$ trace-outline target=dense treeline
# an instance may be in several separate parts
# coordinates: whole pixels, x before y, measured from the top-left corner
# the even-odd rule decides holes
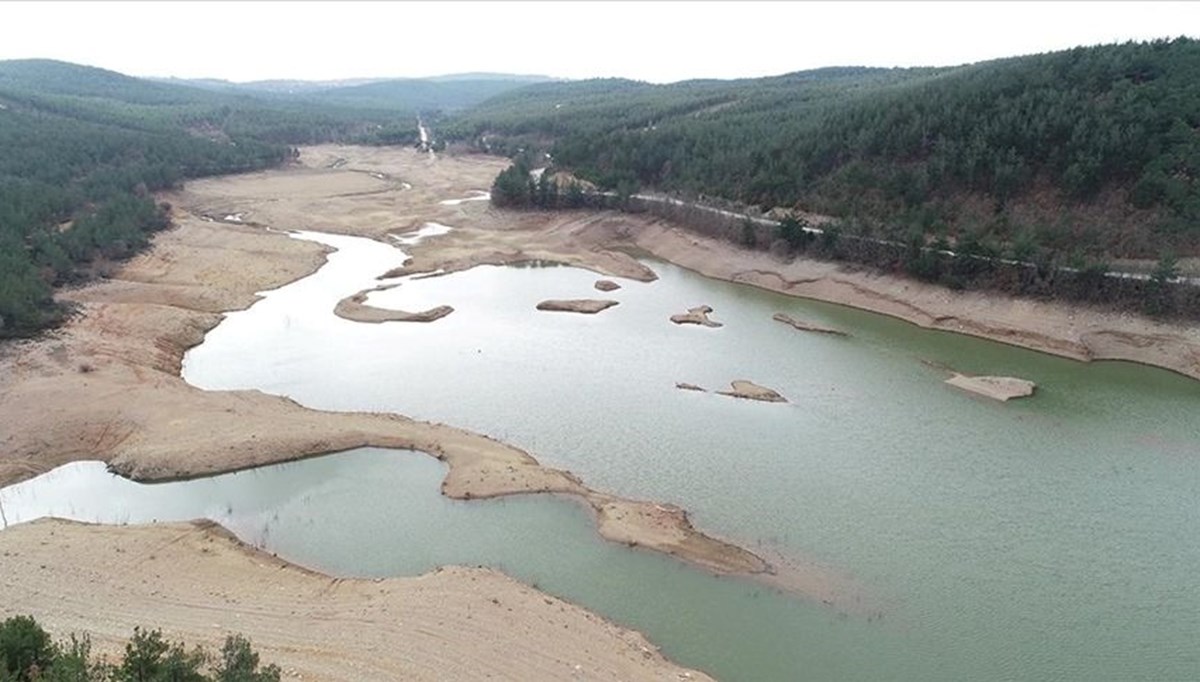
[[[126,257],[145,245],[149,234],[168,225],[163,210],[155,205],[148,192],[169,187],[183,178],[257,168],[280,162],[288,154],[288,148],[258,143],[222,144],[178,132],[173,134],[131,130],[84,122],[37,111],[22,110],[11,104],[0,113],[0,336],[25,335],[57,320],[64,312],[50,301],[50,287],[77,279],[101,261]]]
[[[1069,258],[1022,243],[1014,252],[1002,250],[967,233],[953,245],[943,236],[930,243],[917,232],[904,241],[873,236],[854,221],[832,220],[815,226],[791,214],[775,219],[738,212],[736,205],[711,200],[701,204],[663,196],[598,191],[562,174],[531,173],[529,154],[519,154],[511,165],[497,176],[491,189],[491,203],[497,207],[542,210],[590,208],[653,214],[686,226],[692,232],[727,241],[734,247],[769,251],[784,262],[798,256],[865,265],[884,272],[902,274],[953,289],[982,289],[1042,300],[1079,303],[1164,317],[1200,319],[1200,288],[1181,280],[1176,257],[1164,255],[1147,275],[1116,275],[1105,261],[1089,261],[1077,255]]]
[[[857,233],[907,242],[974,241],[996,251],[1095,263],[1118,257],[1156,258],[1167,253],[1200,255],[1200,42],[1184,39],[1092,47],[944,69],[906,70],[832,69],[750,81],[694,82],[662,86],[616,81],[536,85],[486,103],[464,117],[453,132],[481,147],[508,152],[538,148],[551,152],[554,164],[608,189],[653,188],[683,195],[724,197],[748,206],[801,208],[844,218]]]
[[[152,233],[169,225],[166,207],[156,206],[151,193],[174,186],[186,178],[253,170],[280,164],[294,154],[293,145],[326,141],[407,142],[416,139],[415,112],[316,105],[279,97],[264,99],[238,93],[219,93],[131,78],[104,70],[40,60],[0,62],[0,338],[31,334],[62,319],[67,311],[52,299],[52,288],[102,272],[109,261],[125,258],[144,247]]]
[[[14,616],[0,623],[0,682],[279,682],[282,671],[275,665],[260,667],[259,657],[247,639],[239,635],[228,635],[219,654],[215,656],[199,647],[188,650],[183,643],[166,641],[159,630],[147,631],[136,627],[118,665],[93,656],[89,638],[76,636],[57,642],[30,616]]]
[[[280,162],[289,154],[289,148],[246,140],[236,145],[196,137],[183,132],[151,132],[88,122],[24,108],[9,98],[0,112],[0,336],[25,335],[58,320],[65,312],[51,301],[51,287],[77,279],[104,260],[126,257],[145,245],[149,234],[168,225],[163,209],[154,204],[149,192],[170,187],[183,178],[259,168]]]
[[[444,127],[446,136],[471,141],[483,151],[512,155],[521,149],[573,143],[598,144],[617,133],[645,134],[686,121],[694,124],[717,120],[725,134],[739,135],[741,118],[784,107],[796,112],[831,103],[853,95],[937,72],[930,69],[884,69],[860,67],[835,67],[771,78],[728,81],[694,80],[658,86],[624,79],[602,79],[533,85],[495,97],[455,118]],[[611,168],[618,176],[629,169]]]
[[[492,204],[499,207],[551,209],[603,208],[612,207],[616,204],[603,196],[585,191],[584,186],[575,181],[562,182],[548,173],[541,173],[535,180],[526,155],[518,155],[513,164],[498,175],[493,183],[490,194]]]
[[[1178,261],[1172,256],[1162,257],[1146,277],[1114,276],[1107,262],[1050,258],[1044,251],[1018,260],[969,234],[952,246],[944,237],[929,243],[914,233],[906,242],[863,235],[852,223],[837,220],[813,227],[804,218],[785,217],[778,221],[738,215],[700,205],[646,196],[623,197],[612,195],[586,198],[589,204],[635,212],[648,212],[687,225],[690,230],[713,238],[726,240],[736,247],[771,251],[776,257],[785,260],[799,256],[865,265],[886,272],[903,274],[953,289],[991,290],[1040,300],[1073,302],[1149,314],[1154,316],[1200,319],[1200,288],[1179,281]]]

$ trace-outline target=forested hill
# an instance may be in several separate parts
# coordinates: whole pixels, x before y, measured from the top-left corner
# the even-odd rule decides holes
[[[168,225],[166,216],[150,194],[191,177],[250,170],[275,165],[291,157],[292,145],[330,140],[408,143],[416,138],[414,109],[355,107],[211,91],[132,78],[109,71],[44,60],[0,62],[0,338],[30,334],[62,318],[65,311],[52,300],[52,288],[102,271],[110,261],[128,256],[148,244],[149,234]]]
[[[43,59],[0,61],[0,91],[23,92],[31,95],[89,97],[97,97],[141,104],[177,104],[205,101],[205,95],[192,88],[178,87],[135,78],[108,70]]]
[[[932,69],[888,69],[857,67],[833,67],[769,78],[726,81],[716,80],[695,80],[659,85],[617,78],[535,84],[491,99],[451,120],[444,132],[462,139],[490,138],[492,152],[513,151],[530,144],[592,140],[622,132],[637,133],[657,132],[658,126],[694,122],[715,122],[733,134],[745,115],[808,113],[810,107],[828,105],[859,93],[937,73]]]
[[[534,77],[473,77],[462,78],[436,79],[397,79],[329,89],[312,93],[308,96],[313,102],[378,107],[400,106],[414,110],[452,112],[476,105],[488,99],[546,79]]]
[[[510,153],[522,148],[551,152],[555,163],[607,188],[629,191],[640,188],[720,197],[763,208],[796,207],[840,217],[855,232],[926,241],[968,239],[991,249],[1045,250],[1082,260],[1200,253],[1200,42],[1183,39],[1090,47],[942,69],[824,69],[771,78],[733,81],[698,81],[661,85],[609,80],[537,85],[483,103],[460,118],[451,132],[481,148]]]

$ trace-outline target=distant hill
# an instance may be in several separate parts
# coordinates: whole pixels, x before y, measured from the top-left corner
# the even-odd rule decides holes
[[[212,90],[232,91],[238,90],[262,93],[294,94],[367,84],[385,79],[356,78],[350,79],[309,81],[305,80],[265,80],[242,82],[236,82],[219,79],[189,79],[170,77],[149,79],[158,82],[202,88]]]
[[[744,134],[745,117],[773,116],[786,126],[805,118],[810,112],[861,92],[874,92],[886,86],[930,75],[931,69],[842,68],[838,67],[757,79],[721,80],[693,80],[661,85],[617,78],[610,78],[536,84],[489,99],[452,120],[444,129],[445,134],[464,140],[488,139],[482,146],[494,153],[511,153],[520,148],[553,144],[561,164],[573,164],[604,186],[615,187],[620,180],[672,189],[652,179],[637,177],[618,166],[589,168],[586,150],[581,157],[568,157],[575,145],[602,147],[613,138],[627,133],[660,138],[660,132],[710,123],[715,133],[728,143]],[[720,163],[702,164],[720,174]]]
[[[219,79],[188,79],[166,78],[152,79],[157,82],[219,91],[290,97],[297,97],[302,101],[384,109],[402,109],[416,111],[456,111],[472,106],[505,92],[531,84],[549,82],[554,80],[546,76],[491,73],[463,73],[424,78],[357,78],[334,80],[263,80],[238,83]]]
[[[493,72],[469,72],[465,73],[449,74],[423,78],[425,80],[436,82],[475,81],[493,80],[510,81],[528,84],[543,82],[550,82],[562,80],[543,75],[497,73]]]
[[[830,68],[759,79],[687,82],[659,85],[613,80],[538,84],[482,102],[442,130],[483,149],[510,154],[523,147],[550,150],[556,163],[605,188],[638,187],[725,198],[758,207],[798,207],[842,217],[851,230],[906,240],[970,240],[995,252],[1048,253],[1076,262],[1123,257],[1157,258],[1160,254],[1200,255],[1200,42],[1184,39],[1099,46],[937,69]]]
[[[204,95],[191,87],[139,79],[108,70],[53,60],[30,59],[0,61],[0,90],[17,91],[39,95],[67,95],[77,97],[100,97],[140,104],[176,104],[203,101]]]
[[[548,82],[544,77],[507,76],[496,74],[486,74],[479,77],[465,74],[460,76],[446,76],[428,79],[393,79],[309,92],[307,96],[313,101],[361,107],[390,108],[404,108],[422,111],[440,111],[451,112],[465,109],[502,94],[517,90],[532,84]]]

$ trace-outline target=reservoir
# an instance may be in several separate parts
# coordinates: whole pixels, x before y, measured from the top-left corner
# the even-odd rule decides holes
[[[203,389],[259,389],[323,410],[394,412],[471,429],[521,447],[549,466],[570,469],[595,489],[683,506],[698,528],[761,553],[843,574],[857,591],[849,608],[835,608],[747,581],[709,576],[678,561],[601,541],[584,506],[552,495],[459,503],[437,494],[444,465],[420,454],[367,449],[193,481],[144,486],[113,478],[97,464],[76,463],[0,492],[9,524],[44,513],[120,524],[207,516],[227,526],[244,540],[309,567],[341,575],[411,575],[445,563],[492,566],[643,632],[672,658],[726,680],[1179,680],[1200,678],[1200,533],[1200,383],[1163,371],[1119,362],[1087,365],[949,333],[925,331],[896,320],[704,278],[666,263],[647,261],[660,277],[650,284],[621,279],[617,292],[595,292],[597,274],[567,266],[480,267],[441,277],[398,280],[400,286],[371,294],[370,305],[414,311],[450,304],[456,312],[433,323],[362,324],[333,316],[337,300],[377,284],[374,277],[404,261],[398,249],[365,239],[303,233],[338,250],[318,273],[270,293],[248,310],[231,314],[185,357],[184,378]],[[946,386],[946,368],[973,374],[1013,375],[1038,382],[1033,398],[995,403]],[[611,298],[620,304],[594,316],[534,310],[549,298]],[[771,387],[790,402],[769,404],[715,395],[740,378]],[[720,328],[674,325],[667,318],[697,305],[710,305]],[[848,332],[847,338],[798,331],[771,319],[776,312]],[[677,381],[701,385],[708,393],[678,390]]]

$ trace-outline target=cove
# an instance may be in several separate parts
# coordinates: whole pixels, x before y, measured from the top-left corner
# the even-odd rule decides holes
[[[798,666],[818,670],[833,662],[828,652],[809,651],[798,657],[767,655],[771,650],[787,651],[790,638],[803,631],[841,630],[845,638],[879,639],[859,620],[841,619],[827,609],[816,608],[747,582],[716,578],[665,557],[601,541],[583,505],[553,496],[524,496],[469,502],[450,500],[437,492],[446,465],[420,453],[372,448],[362,449],[186,481],[139,484],[109,473],[101,462],[75,462],[0,491],[0,504],[10,525],[49,516],[96,523],[135,524],[208,518],[233,531],[242,541],[330,575],[364,577],[416,575],[447,564],[493,566],[553,594],[565,595],[598,608],[614,607],[613,619],[675,633],[668,648],[709,653],[713,666],[729,668],[735,679],[767,679],[784,677]],[[711,627],[726,618],[770,627],[774,634],[756,644],[762,656],[745,668],[746,651],[724,645],[725,630]]]
[[[365,325],[333,317],[336,300],[376,284],[374,277],[404,260],[401,251],[365,239],[308,234],[339,249],[317,274],[268,294],[250,309],[229,315],[185,360],[184,377],[204,389],[252,388],[283,395],[318,409],[389,411],[469,428],[524,448],[547,465],[571,469],[594,488],[689,508],[697,526],[749,547],[817,563],[854,576],[883,616],[848,615],[744,583],[710,578],[670,560],[603,544],[585,522],[561,533],[612,553],[585,568],[556,566],[557,553],[530,552],[529,562],[548,562],[535,576],[487,547],[467,563],[491,564],[645,633],[673,658],[730,680],[1189,679],[1200,677],[1194,634],[1200,631],[1200,540],[1193,531],[1200,516],[1200,384],[1164,371],[1115,362],[1087,365],[948,333],[924,331],[896,320],[703,278],[669,264],[651,262],[661,279],[648,284],[621,280],[622,289],[603,295],[621,304],[595,316],[537,312],[540,299],[593,297],[596,274],[573,268],[478,268],[442,277],[400,280],[398,287],[370,295],[370,305],[417,310],[448,303],[456,312],[434,323]],[[923,361],[971,373],[1017,375],[1040,384],[1033,399],[1002,405],[966,395],[942,384],[946,374]],[[675,389],[679,380],[718,390],[739,378],[779,390],[789,404],[763,404]],[[491,516],[496,504],[532,505],[530,515],[586,520],[574,506],[532,497],[479,504]],[[770,319],[776,311],[847,331],[850,339],[801,333]],[[720,329],[675,326],[668,316],[708,304]],[[272,532],[279,554],[309,562]],[[639,562],[642,574],[613,569],[623,561]],[[531,543],[544,547],[561,536],[537,535]],[[459,541],[436,533],[430,544]],[[355,532],[347,514],[342,533]]]

